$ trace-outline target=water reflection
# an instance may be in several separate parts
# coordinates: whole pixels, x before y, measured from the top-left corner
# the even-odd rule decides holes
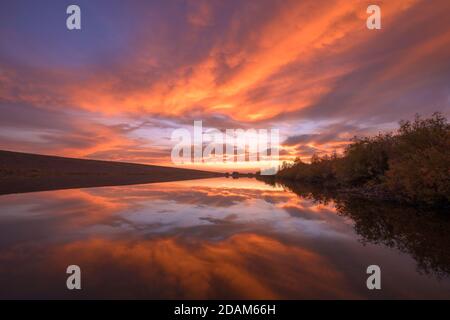
[[[450,298],[450,283],[445,276],[448,272],[448,225],[426,217],[414,219],[393,209],[383,211],[372,204],[351,202],[347,203],[327,195],[319,196],[293,188],[300,196],[279,185],[272,186],[252,179],[212,179],[116,187],[64,190],[0,196],[0,298],[281,298],[408,298],[427,297]],[[65,289],[65,268],[70,264],[78,264],[82,269],[82,291],[74,292]],[[371,264],[380,264],[383,274],[382,291],[367,291],[365,268]],[[417,271],[417,265],[423,270],[433,273],[424,275]]]
[[[418,263],[418,271],[428,274],[432,274],[440,278],[448,277],[450,273],[450,219],[446,212],[408,206],[402,206],[391,203],[370,201],[363,199],[321,190],[316,187],[284,182],[284,187],[303,198],[313,199],[317,203],[328,203],[333,200],[338,214],[353,219],[355,232],[361,236],[362,243],[368,243],[381,244],[398,249],[403,252],[410,254]],[[271,185],[278,185],[272,181]]]

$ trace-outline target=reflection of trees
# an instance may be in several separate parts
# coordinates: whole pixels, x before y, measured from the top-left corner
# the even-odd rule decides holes
[[[333,190],[324,188],[317,185],[311,184],[302,184],[297,182],[286,180],[280,181],[269,176],[267,177],[257,177],[257,179],[262,181],[272,186],[279,186],[283,187],[289,191],[293,192],[301,197],[301,198],[310,199],[323,204],[327,204],[331,201],[335,200],[337,196]]]
[[[450,219],[441,213],[433,211],[389,203],[377,202],[335,193],[329,190],[323,190],[316,186],[302,185],[290,182],[282,182],[282,186],[302,197],[312,199],[321,203],[335,202],[338,214],[351,218],[354,222],[355,231],[361,236],[363,242],[368,243],[383,244],[390,247],[395,247],[401,251],[409,254],[417,261],[419,271],[428,274],[433,274],[439,277],[446,277],[450,275]],[[280,183],[272,180],[264,182],[271,184]]]
[[[337,200],[337,207],[338,213],[351,218],[355,223],[355,231],[363,237],[363,241],[375,243],[381,243],[398,249],[409,254],[417,261],[419,270],[426,273],[433,273],[441,277],[450,275],[450,219],[437,212],[419,210],[415,208],[351,198]]]

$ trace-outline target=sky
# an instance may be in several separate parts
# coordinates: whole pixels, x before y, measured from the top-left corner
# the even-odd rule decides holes
[[[195,120],[202,120],[204,128],[231,129],[280,129],[281,159],[308,158],[312,155],[341,151],[353,136],[370,135],[394,129],[400,119],[412,119],[416,112],[426,117],[436,111],[450,115],[450,0],[349,1],[293,0],[224,1],[204,0],[119,1],[115,0],[0,1],[0,149],[83,158],[171,165],[172,131],[181,128],[190,128]],[[81,30],[68,30],[66,9],[71,3],[81,7]],[[381,30],[368,30],[366,9],[372,3],[381,7]]]

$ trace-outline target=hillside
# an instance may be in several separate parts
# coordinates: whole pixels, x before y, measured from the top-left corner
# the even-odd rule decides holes
[[[160,166],[120,162],[81,159],[23,153],[0,150],[0,194],[72,188],[91,187],[145,183],[208,178],[224,175],[220,173]]]

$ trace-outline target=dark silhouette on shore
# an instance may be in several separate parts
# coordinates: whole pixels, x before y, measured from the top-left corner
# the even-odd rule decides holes
[[[274,179],[296,181],[320,185],[324,187],[330,187],[372,199],[391,200],[405,203],[441,207],[449,207],[450,201],[450,126],[446,118],[440,113],[434,113],[432,117],[423,120],[417,115],[414,121],[400,121],[400,128],[394,132],[382,134],[373,137],[359,138],[355,137],[345,150],[341,157],[336,154],[321,156],[313,155],[310,163],[304,163],[298,158],[292,163],[284,163]]]
[[[162,182],[208,178],[224,176],[222,173],[168,167],[120,162],[80,159],[5,151],[0,151],[0,194],[4,194],[63,189],[107,186]]]
[[[226,172],[225,175],[226,178],[230,178],[237,179],[246,177],[247,178],[251,178],[255,177],[255,174],[253,173],[242,173],[235,171],[230,174],[229,172]]]

